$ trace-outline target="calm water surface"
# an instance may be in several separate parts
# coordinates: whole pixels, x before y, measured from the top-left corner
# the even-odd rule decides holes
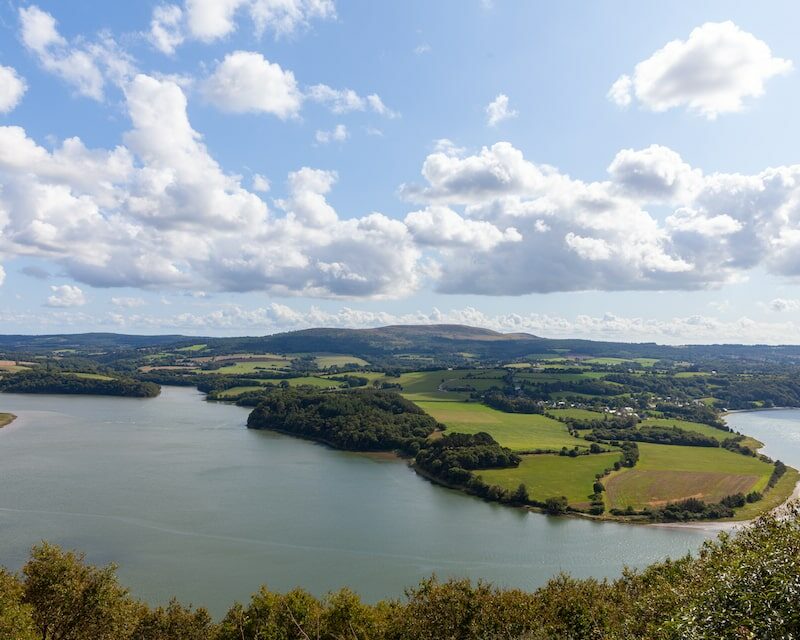
[[[424,481],[401,462],[335,451],[310,442],[244,428],[248,409],[207,402],[195,389],[164,387],[161,397],[148,399],[1,394],[0,409],[20,416],[13,424],[0,430],[0,564],[17,569],[24,561],[31,545],[43,539],[86,551],[92,563],[117,562],[121,578],[138,596],[156,604],[174,595],[221,614],[234,599],[245,600],[261,583],[282,591],[300,585],[318,595],[347,584],[369,600],[402,595],[403,589],[430,575],[479,577],[503,585],[532,589],[562,570],[577,576],[616,576],[625,564],[638,566],[696,549],[708,534],[692,530],[665,529],[554,518],[492,505]],[[794,457],[775,452],[790,465],[800,462],[800,423],[797,412],[731,415],[730,422],[770,444],[792,431]]]

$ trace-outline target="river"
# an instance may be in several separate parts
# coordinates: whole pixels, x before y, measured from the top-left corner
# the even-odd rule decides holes
[[[561,570],[579,576],[617,576],[624,565],[638,566],[696,549],[710,533],[549,517],[490,504],[431,484],[419,477],[402,461],[336,451],[304,440],[245,428],[248,409],[205,402],[202,394],[191,388],[166,387],[156,399],[2,394],[0,410],[18,414],[17,421],[0,430],[0,564],[16,569],[24,563],[31,545],[43,539],[86,552],[92,563],[117,562],[121,579],[137,597],[160,604],[173,595],[186,602],[205,605],[218,616],[235,600],[246,600],[261,583],[279,591],[301,586],[318,595],[347,584],[369,601],[402,595],[403,589],[430,575],[479,577],[499,585],[533,589]],[[779,412],[730,415],[730,423],[772,445],[787,464],[800,465],[800,415],[795,410],[779,417],[796,440],[790,456],[780,443],[781,429],[766,427]]]

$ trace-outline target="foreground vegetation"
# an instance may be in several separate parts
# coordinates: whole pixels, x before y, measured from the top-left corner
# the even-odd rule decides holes
[[[796,605],[800,585],[800,511],[795,504],[785,518],[764,517],[732,536],[726,535],[705,544],[698,555],[654,564],[642,571],[626,571],[617,580],[574,579],[566,575],[557,576],[535,592],[498,588],[455,578],[442,582],[433,577],[408,590],[402,599],[366,604],[348,588],[318,598],[299,588],[283,594],[262,587],[247,604],[234,603],[221,621],[214,621],[205,609],[186,606],[176,601],[155,609],[135,600],[117,580],[113,566],[99,568],[86,564],[82,556],[45,543],[35,547],[19,576],[0,569],[0,637],[17,640],[488,640],[498,639],[541,640],[687,640],[791,639],[800,637],[800,613]]]

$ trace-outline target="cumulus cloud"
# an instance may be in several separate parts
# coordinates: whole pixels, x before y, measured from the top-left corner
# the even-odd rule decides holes
[[[142,298],[138,297],[111,297],[111,303],[115,306],[125,308],[134,308],[144,306],[145,302]]]
[[[342,124],[337,124],[333,130],[317,130],[315,133],[315,139],[318,144],[327,144],[333,141],[338,142],[342,142],[348,139],[349,135],[349,132],[346,126]]]
[[[56,21],[53,16],[34,5],[19,8],[19,15],[22,40],[27,49],[35,55],[44,69],[58,76],[74,88],[78,94],[97,100],[104,99],[104,88],[107,77],[117,84],[126,81],[134,74],[132,61],[129,56],[120,50],[113,38],[106,34],[100,36],[96,41],[88,42],[81,40],[70,42],[59,33]]]
[[[634,95],[642,106],[656,112],[662,112],[680,106],[713,120],[720,114],[741,111],[747,98],[756,98],[763,95],[765,82],[775,76],[788,73],[792,68],[792,61],[773,56],[768,45],[728,20],[720,23],[706,23],[694,29],[686,40],[673,40],[657,51],[649,58],[637,64],[632,76],[622,75],[612,86],[608,94],[608,98],[623,108],[631,103]]]
[[[787,312],[800,310],[800,300],[795,299],[775,298],[767,303],[767,308],[772,311],[779,312]]]
[[[335,89],[325,84],[318,84],[310,87],[305,94],[308,99],[326,106],[335,114],[343,114],[355,111],[364,111],[368,108],[379,115],[393,119],[399,115],[385,105],[379,95],[373,94],[363,97],[351,89]]]
[[[518,112],[510,108],[508,95],[503,94],[498,94],[494,100],[485,109],[487,116],[487,122],[489,126],[494,126],[503,121],[512,118],[517,117]]]
[[[227,174],[213,158],[187,117],[185,92],[174,81],[140,74],[123,87],[132,126],[116,149],[89,149],[77,138],[68,139],[51,151],[42,147],[20,127],[0,127],[0,254],[45,258],[60,265],[65,273],[79,282],[98,287],[154,287],[179,290],[265,291],[281,295],[307,295],[321,297],[392,297],[404,295],[421,286],[420,252],[404,224],[378,213],[341,218],[325,198],[336,181],[336,173],[305,168],[289,175],[287,199],[279,200],[279,211],[270,212],[265,202],[242,185],[240,176]]]
[[[0,113],[9,113],[18,105],[27,89],[27,85],[23,78],[21,78],[13,68],[0,65]]]
[[[161,5],[154,8],[151,22],[150,41],[164,53],[170,54],[188,38],[208,43],[224,38],[235,31],[238,14],[250,17],[257,37],[270,30],[277,37],[285,36],[308,26],[313,19],[335,19],[336,13],[333,0],[184,0],[183,5]]]
[[[227,55],[203,85],[203,92],[207,100],[222,110],[235,113],[255,112],[268,113],[283,119],[298,116],[303,98],[291,71],[285,71],[276,63],[271,63],[259,53],[242,51],[237,51]]]
[[[83,291],[78,286],[70,285],[55,285],[50,287],[53,294],[47,298],[46,306],[59,308],[80,306],[85,305],[87,301]]]
[[[619,152],[608,167],[609,180],[593,182],[575,180],[551,166],[532,163],[508,142],[500,142],[471,155],[449,142],[441,145],[423,161],[423,184],[405,184],[400,189],[401,197],[426,207],[405,220],[419,243],[434,247],[434,220],[446,231],[460,221],[490,224],[496,231],[514,229],[514,240],[501,242],[481,254],[454,241],[467,233],[440,232],[437,289],[442,292],[463,294],[518,295],[535,292],[586,290],[692,289],[713,287],[739,279],[750,269],[760,267],[780,276],[800,276],[800,166],[777,167],[752,175],[728,174],[703,174],[670,149],[656,145],[640,150],[626,149]],[[434,219],[430,211],[449,212]],[[486,239],[494,237],[485,229]]]
[[[176,5],[161,5],[154,8],[151,21],[151,27],[149,37],[152,44],[162,52],[171,55],[184,40],[182,25],[184,16],[182,9]]]
[[[487,251],[504,242],[519,242],[522,238],[518,231],[512,227],[501,230],[488,222],[465,219],[454,211],[446,207],[434,205],[426,209],[409,213],[405,219],[405,223],[417,242],[424,245],[440,247],[463,247],[481,251]]]
[[[252,180],[252,190],[255,191],[265,193],[269,191],[271,187],[270,181],[264,176],[260,174],[254,174]]]

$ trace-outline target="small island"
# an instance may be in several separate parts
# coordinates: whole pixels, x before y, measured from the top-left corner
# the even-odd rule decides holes
[[[16,419],[16,415],[9,413],[0,413],[0,428],[4,427],[11,423]]]

